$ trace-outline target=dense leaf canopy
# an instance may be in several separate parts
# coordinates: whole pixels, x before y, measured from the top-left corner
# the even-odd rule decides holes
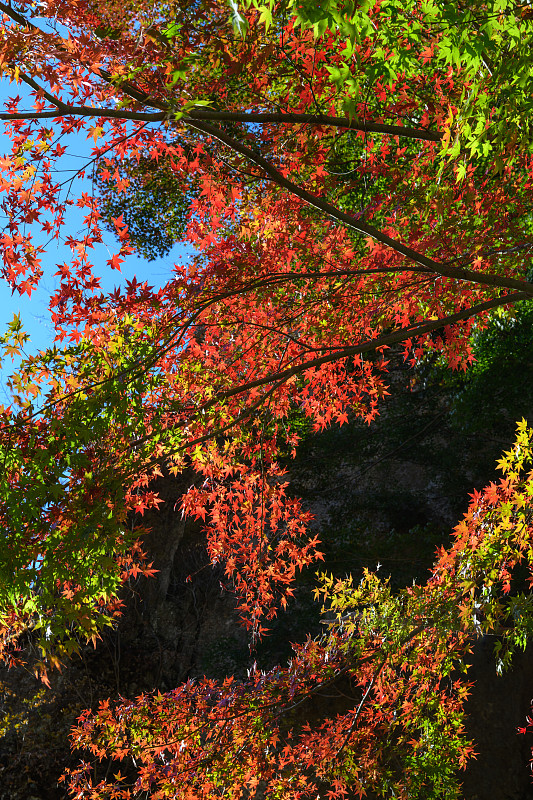
[[[308,533],[308,516],[298,501],[287,496],[279,454],[298,445],[295,415],[305,415],[317,430],[355,415],[371,423],[387,390],[387,352],[396,345],[412,367],[430,350],[439,351],[452,369],[466,369],[472,360],[469,336],[498,307],[506,315],[515,303],[533,296],[531,279],[533,153],[530,136],[533,24],[530,5],[500,0],[470,3],[326,0],[234,3],[23,0],[15,6],[2,3],[0,64],[10,95],[1,116],[13,148],[2,160],[2,274],[14,291],[31,294],[42,278],[43,241],[65,240],[73,259],[57,266],[58,288],[49,296],[56,346],[24,359],[11,379],[12,404],[1,409],[0,603],[4,657],[14,658],[17,638],[26,631],[38,638],[45,670],[99,632],[120,610],[119,587],[141,571],[150,572],[128,520],[159,502],[153,481],[165,469],[176,474],[192,465],[198,478],[181,502],[183,513],[205,519],[210,560],[223,566],[243,619],[255,638],[290,595],[297,570],[320,559],[319,541]],[[261,789],[270,797],[344,797],[373,789],[384,796],[452,796],[452,772],[470,752],[460,725],[465,686],[447,679],[475,630],[502,630],[502,664],[530,632],[530,600],[511,591],[514,565],[531,556],[530,431],[521,422],[516,448],[502,460],[504,479],[475,497],[451,551],[442,553],[429,583],[397,594],[369,573],[359,587],[324,575],[323,592],[334,619],[328,635],[297,650],[291,666],[243,684],[205,682],[84,716],[73,742],[135,765],[133,783],[110,777],[94,789],[85,766],[70,776],[73,797],[245,797]],[[158,290],[135,280],[109,295],[101,291],[98,269],[117,269],[134,249],[149,258],[182,239],[198,253]],[[361,692],[355,708],[310,730],[291,731],[284,712],[339,675],[348,675]],[[66,190],[56,176],[69,137],[94,141],[91,157],[79,176],[94,176],[95,194]],[[1,340],[5,357],[20,355],[26,338],[17,317]],[[84,229],[78,236],[65,228],[69,205],[86,210]],[[117,253],[106,258],[101,231],[111,225],[118,239]]]

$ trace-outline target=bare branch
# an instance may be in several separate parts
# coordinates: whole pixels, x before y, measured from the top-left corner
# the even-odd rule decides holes
[[[442,134],[434,131],[423,129],[417,129],[362,120],[316,114],[290,113],[266,113],[215,111],[203,108],[190,110],[185,116],[184,120],[227,121],[260,124],[274,123],[283,124],[306,124],[355,130],[373,133],[379,133],[429,141],[438,142],[442,139]]]
[[[18,112],[12,113],[0,112],[0,121],[42,119],[57,118],[63,116],[78,116],[98,118],[124,119],[145,122],[157,122],[164,121],[167,116],[165,112],[151,113],[147,113],[113,109],[101,109],[84,106],[69,106],[59,107],[55,110],[38,112]]]

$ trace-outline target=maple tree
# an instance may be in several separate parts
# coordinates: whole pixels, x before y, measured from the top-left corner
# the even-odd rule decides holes
[[[13,661],[21,634],[31,630],[43,652],[42,674],[120,614],[120,588],[130,578],[151,573],[130,518],[159,503],[153,480],[165,469],[175,474],[191,466],[199,478],[182,499],[182,512],[205,520],[209,559],[222,565],[243,621],[255,638],[291,595],[296,571],[321,559],[319,541],[308,533],[309,514],[287,492],[279,455],[299,443],[295,415],[305,415],[317,430],[355,415],[371,423],[387,390],[387,349],[399,345],[412,367],[430,350],[439,351],[453,369],[470,364],[469,333],[487,322],[489,312],[533,296],[530,270],[532,157],[529,131],[532,27],[530,6],[501,0],[463,4],[378,2],[184,3],[21,1],[16,7],[2,2],[1,69],[13,92],[0,116],[13,147],[2,160],[2,273],[14,291],[31,294],[42,278],[43,236],[68,244],[73,259],[57,266],[58,288],[49,297],[57,344],[23,360],[11,379],[12,404],[1,409],[2,450],[0,584],[2,653]],[[76,744],[135,765],[133,783],[116,777],[93,786],[84,766],[69,777],[73,797],[183,796],[190,797],[246,796],[261,788],[273,797],[342,796],[373,790],[437,797],[470,750],[461,730],[465,685],[446,680],[477,630],[497,630],[504,644],[503,661],[530,631],[529,598],[510,592],[513,568],[530,554],[530,434],[523,423],[500,484],[476,496],[451,551],[440,555],[429,583],[396,594],[370,573],[358,588],[324,576],[322,594],[336,617],[327,636],[298,649],[290,666],[265,676],[254,672],[248,684],[206,682],[86,715],[73,735]],[[198,253],[159,290],[134,280],[106,295],[92,265],[102,250],[102,227],[112,225],[120,245],[105,265],[116,270],[135,249],[149,256],[181,235]],[[358,703],[345,714],[292,734],[287,719],[302,699],[343,674],[359,687]],[[97,191],[72,198],[54,176],[69,134],[95,141],[90,159],[78,176],[93,175]],[[2,340],[5,356],[20,356],[27,337],[16,317]],[[145,224],[164,197],[173,213],[155,244]],[[83,232],[64,232],[70,205],[86,210]]]

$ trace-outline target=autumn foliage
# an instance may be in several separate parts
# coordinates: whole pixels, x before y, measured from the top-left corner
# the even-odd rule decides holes
[[[16,7],[2,3],[1,70],[10,87],[2,118],[13,148],[2,159],[2,274],[14,291],[30,294],[42,279],[48,244],[63,239],[73,252],[70,262],[58,264],[50,309],[56,333],[55,347],[23,358],[11,379],[12,403],[1,409],[2,480],[0,570],[1,636],[4,658],[16,660],[19,635],[31,632],[42,650],[42,673],[93,638],[119,614],[123,582],[151,571],[128,520],[159,503],[153,479],[192,467],[198,477],[183,498],[181,512],[205,521],[209,559],[222,566],[252,640],[290,599],[296,572],[320,560],[320,543],[308,533],[309,514],[288,494],[280,454],[295,452],[302,415],[317,430],[358,416],[371,424],[387,389],[387,351],[398,346],[411,367],[435,350],[455,369],[466,369],[472,359],[468,337],[496,308],[507,314],[515,303],[533,296],[530,278],[532,158],[530,138],[533,27],[528,6],[500,0],[464,4],[392,2],[173,3],[22,1]],[[513,591],[513,570],[531,559],[531,431],[521,422],[516,445],[502,460],[503,479],[475,496],[450,551],[440,553],[429,583],[396,593],[369,572],[359,586],[324,574],[319,592],[328,611],[327,634],[296,649],[292,663],[271,673],[251,672],[248,683],[188,683],[167,694],[142,697],[83,715],[73,733],[73,745],[126,764],[124,773],[94,785],[87,764],[68,775],[72,797],[251,797],[260,789],[267,797],[359,797],[370,791],[401,797],[442,797],[471,750],[462,730],[462,705],[468,688],[454,673],[477,633],[497,632],[502,666],[531,633],[530,595]],[[133,280],[108,295],[101,290],[98,269],[116,269],[136,250],[152,257],[145,221],[163,193],[174,211],[156,246],[162,251],[179,236],[195,248],[195,258],[177,265],[162,289]],[[303,728],[291,722],[291,712],[319,689],[342,678],[356,687],[357,703],[345,713]],[[72,138],[91,142],[91,155],[76,177],[94,179],[94,193],[67,191],[56,173]],[[2,338],[4,356],[20,357],[27,338],[17,317]],[[64,224],[71,205],[84,211],[83,231],[75,234]],[[102,232],[112,226],[118,241],[116,253],[106,254]]]

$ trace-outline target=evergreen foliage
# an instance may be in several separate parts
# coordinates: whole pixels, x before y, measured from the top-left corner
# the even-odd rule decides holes
[[[184,237],[193,193],[194,179],[188,181],[174,172],[170,158],[157,160],[146,157],[138,159],[130,158],[120,162],[112,176],[106,164],[96,171],[95,182],[99,198],[99,207],[102,218],[108,229],[115,233],[114,219],[122,218],[128,229],[129,238],[139,255],[150,261],[166,256],[174,245]],[[116,187],[117,179],[124,185],[123,191],[119,194]]]

